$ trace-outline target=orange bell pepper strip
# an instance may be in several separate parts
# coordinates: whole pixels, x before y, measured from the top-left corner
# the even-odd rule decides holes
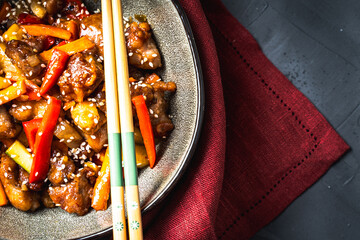
[[[72,55],[79,52],[85,51],[85,50],[93,48],[95,45],[94,43],[90,41],[87,37],[83,37],[81,38],[76,40],[69,43],[65,44],[61,46],[56,46],[53,48],[47,51],[40,53],[40,55],[44,60],[49,61],[51,57],[52,53],[52,52],[54,49],[58,49],[66,53],[71,56]]]
[[[5,191],[4,192],[4,188],[0,180],[0,206],[3,206],[7,204],[8,202]]]
[[[152,74],[147,77],[146,76],[145,83],[151,84],[152,83],[154,83],[160,80],[160,77],[155,73]]]
[[[149,114],[145,101],[144,97],[141,95],[139,95],[132,98],[132,103],[134,104],[139,121],[140,130],[148,157],[149,161],[150,168],[153,168],[155,164],[156,158],[156,152],[153,132]]]
[[[24,81],[22,80],[17,82],[16,82],[12,85],[0,91],[0,105],[4,104],[19,97],[20,96],[26,93],[26,86]]]
[[[22,28],[24,28],[27,34],[34,36],[50,36],[62,39],[69,40],[72,36],[71,32],[68,31],[64,29],[53,26],[42,24],[34,24],[32,25],[22,25]]]
[[[59,116],[61,108],[61,101],[54,97],[50,97],[48,101],[48,105],[36,135],[34,150],[35,155],[33,159],[32,165],[29,178],[29,182],[31,183],[43,181],[46,177],[48,172],[50,163],[51,147],[53,137],[55,128],[58,121]]]
[[[40,89],[40,94],[43,95],[48,91],[56,84],[58,79],[63,72],[66,66],[69,56],[68,54],[58,49],[54,49],[47,69]]]
[[[71,20],[67,23],[67,27],[66,27],[69,32],[71,32],[72,36],[70,40],[76,40],[78,38],[79,32],[78,25],[74,20]]]
[[[110,192],[110,173],[109,152],[109,148],[107,148],[100,172],[100,173],[95,183],[93,197],[91,206],[97,211],[102,210],[106,210]]]

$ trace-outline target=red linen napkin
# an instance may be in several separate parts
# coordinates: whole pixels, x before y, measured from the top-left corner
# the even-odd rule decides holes
[[[201,137],[195,156],[182,180],[161,206],[159,213],[146,228],[145,239],[247,239],[282,212],[291,202],[310,186],[348,149],[347,145],[317,110],[264,55],[255,40],[245,28],[232,17],[219,0],[203,1],[203,5],[197,0],[190,1],[180,0],[189,19],[194,33],[202,63],[206,96],[205,118]]]

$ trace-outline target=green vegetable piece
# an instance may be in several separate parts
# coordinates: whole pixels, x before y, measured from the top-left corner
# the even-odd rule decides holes
[[[28,172],[30,173],[32,165],[33,158],[31,154],[25,147],[22,143],[17,140],[6,150],[6,154],[10,157],[18,164]]]

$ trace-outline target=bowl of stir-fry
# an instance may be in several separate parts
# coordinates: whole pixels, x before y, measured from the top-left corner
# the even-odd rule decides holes
[[[1,2],[0,13],[0,157],[0,239],[62,239],[83,237],[109,231],[112,225],[109,191],[110,187],[108,169],[109,163],[103,53],[102,20],[100,2],[74,0],[8,1]],[[138,168],[141,206],[144,213],[160,202],[179,179],[189,161],[199,134],[202,112],[201,76],[195,47],[186,18],[177,5],[170,1],[149,2],[145,1],[124,1],[124,12],[125,36],[128,55],[131,98],[143,95],[150,118],[151,132],[141,132],[139,128],[139,117],[133,105],[136,159]],[[156,139],[156,159],[149,158],[149,149],[144,146],[149,134]]]

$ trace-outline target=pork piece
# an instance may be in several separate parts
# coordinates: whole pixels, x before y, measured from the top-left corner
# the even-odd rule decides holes
[[[156,91],[154,94],[154,103],[149,107],[150,117],[151,122],[155,136],[158,137],[162,137],[168,135],[168,134],[172,129],[173,131],[174,126],[170,118],[168,117],[167,112],[168,108],[168,104],[164,97],[164,92],[162,91]]]
[[[16,120],[21,121],[27,121],[31,120],[35,118],[42,118],[47,108],[47,101],[43,99],[42,99],[38,101],[18,101],[14,100],[12,105],[9,110],[9,112]]]
[[[24,169],[20,167],[19,168],[19,179],[21,183],[21,186],[23,190],[25,189],[29,189],[35,191],[41,191],[43,188],[44,182],[33,183],[29,183],[29,173]]]
[[[24,211],[33,211],[37,209],[40,205],[39,200],[39,195],[35,192],[29,190],[23,191],[21,187],[21,183],[19,180],[19,168],[17,164],[9,157],[4,154],[1,156],[0,171],[0,179],[4,187],[7,196],[11,204],[18,209]]]
[[[91,204],[91,199],[93,190],[93,186],[92,186],[87,178],[88,171],[85,168],[78,171],[73,180],[66,184],[60,186],[54,187],[49,187],[49,193],[50,197],[55,204],[60,204],[61,208],[65,210],[70,213],[75,213],[81,216],[85,214],[89,211]]]
[[[168,108],[168,104],[165,98],[165,92],[176,92],[176,84],[173,82],[164,82],[159,79],[156,81],[152,82],[148,79],[151,75],[141,81],[132,83],[130,87],[131,97],[139,95],[143,95],[146,99],[146,103],[149,109],[150,117],[153,128],[154,133],[156,137],[160,137],[167,136],[170,131],[173,130],[174,126],[171,120],[167,114]],[[136,120],[136,112],[133,107],[133,113]]]
[[[51,208],[55,207],[55,204],[50,197],[48,191],[48,189],[47,189],[43,191],[42,190],[41,197],[41,201],[46,208]]]
[[[137,81],[141,81],[144,80],[144,74],[138,69],[133,66],[129,65],[129,77],[131,77],[137,80]]]
[[[131,83],[130,88],[131,97],[134,97],[139,95],[143,95],[145,98],[147,103],[149,103],[153,100],[154,96],[153,97],[154,91],[153,87],[149,84],[137,82],[133,82],[135,83]]]
[[[145,22],[139,24],[136,22],[132,22],[129,27],[126,31],[126,41],[127,49],[129,57],[129,63],[132,65],[137,67],[141,69],[155,69],[162,66],[160,54],[154,41],[151,35],[151,32],[149,24]]]
[[[25,41],[19,40],[12,40],[7,43],[5,52],[7,56],[11,59],[12,63],[19,67],[28,79],[34,79],[38,77],[42,72],[43,68],[41,65],[43,64],[42,60],[38,57],[37,53],[41,52],[43,49],[43,38],[32,38]]]
[[[47,13],[52,16],[53,15],[54,15],[62,10],[63,6],[65,1],[61,0],[43,0],[42,2],[43,6],[45,6]]]
[[[79,163],[82,164],[86,159],[90,159],[93,156],[94,152],[91,148],[89,144],[85,141],[83,142],[82,142],[78,148],[72,148],[68,151],[68,155],[73,159],[74,159],[75,163]]]
[[[102,56],[104,55],[103,51],[103,41],[102,20],[102,16],[99,12],[99,14],[94,14],[84,18],[81,20],[80,29],[80,37],[84,37],[85,36],[96,45],[96,47],[98,50],[100,55]]]
[[[14,138],[20,132],[21,128],[20,126],[15,124],[13,120],[4,106],[0,106],[0,138]]]
[[[66,156],[61,156],[61,152],[57,152],[53,154],[53,156],[50,161],[50,169],[48,174],[48,178],[51,183],[55,186],[60,186],[58,185],[64,184],[70,181],[74,176],[74,175],[76,168],[74,163],[71,159]]]
[[[100,85],[95,92],[95,96],[94,97],[96,104],[97,108],[98,108],[103,112],[104,112],[106,116],[106,101],[105,88],[105,84],[101,85]]]
[[[57,84],[60,88],[61,93],[64,101],[68,102],[74,100],[77,102],[83,102],[83,99],[91,94],[104,79],[102,66],[98,63],[92,55],[86,55],[82,53],[78,53],[70,57],[67,68],[63,73],[59,79]]]

